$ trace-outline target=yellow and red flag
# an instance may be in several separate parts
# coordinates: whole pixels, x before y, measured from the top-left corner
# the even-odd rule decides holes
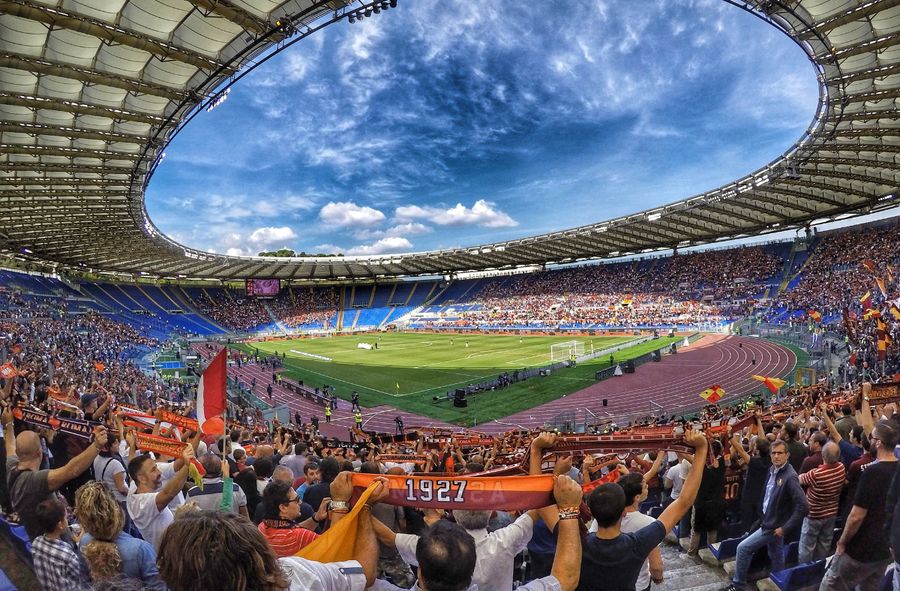
[[[626,295],[621,301],[621,305],[624,306],[630,306],[633,302],[633,296],[631,295]]]
[[[751,375],[752,379],[757,380],[761,382],[775,395],[781,387],[786,383],[785,380],[779,378],[767,376],[755,375]]]
[[[864,259],[861,264],[864,267],[871,273],[875,273],[876,267],[876,265],[874,261],[870,259]]]
[[[881,318],[881,312],[873,308],[869,308],[871,309],[866,310],[863,316],[863,320],[877,319]]]
[[[99,361],[95,361],[93,364],[94,367],[98,373],[102,373],[106,367],[105,364]]]
[[[867,291],[859,300],[860,304],[861,304],[864,311],[870,309],[872,306],[872,301],[871,292]]]
[[[704,399],[708,402],[712,404],[716,403],[726,395],[726,393],[723,388],[719,385],[714,385],[700,393],[700,397]]]
[[[811,310],[809,313],[809,317],[816,322],[821,322],[822,317],[821,313],[815,310]]]
[[[878,360],[885,360],[887,355],[887,349],[892,343],[892,339],[887,330],[887,326],[879,319],[877,321],[877,344]]]
[[[879,277],[875,277],[875,281],[878,288],[884,298],[887,298],[888,296],[886,285],[884,279]]]

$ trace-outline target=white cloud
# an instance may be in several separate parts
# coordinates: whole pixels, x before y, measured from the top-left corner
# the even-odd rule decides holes
[[[406,222],[408,223],[399,224],[388,229],[385,233],[389,236],[405,236],[423,234],[433,232],[432,228],[423,224],[416,222]]]
[[[249,242],[254,244],[263,246],[267,245],[282,244],[286,241],[294,239],[298,237],[292,228],[286,226],[284,227],[264,227],[258,228],[252,232],[248,238]]]
[[[371,226],[385,219],[385,215],[379,210],[366,206],[361,206],[351,202],[330,202],[320,209],[319,216],[321,220],[339,227],[356,226]]]
[[[373,255],[409,251],[412,247],[412,243],[405,238],[399,237],[387,237],[379,240],[372,244],[355,246],[346,252],[350,255]]]
[[[451,208],[445,209],[428,206],[424,207],[415,205],[396,207],[395,214],[397,218],[403,220],[426,219],[438,225],[447,226],[475,225],[492,228],[513,227],[519,225],[512,217],[496,208],[497,204],[481,199],[475,202],[473,206],[469,208],[460,203]]]

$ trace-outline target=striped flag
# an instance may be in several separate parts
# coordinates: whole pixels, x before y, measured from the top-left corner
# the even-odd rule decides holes
[[[764,385],[775,395],[781,387],[786,383],[785,380],[779,378],[766,376],[756,375],[751,375],[752,379],[763,382]]]

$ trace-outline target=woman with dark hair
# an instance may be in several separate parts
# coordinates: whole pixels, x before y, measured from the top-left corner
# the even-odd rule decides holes
[[[234,514],[208,511],[192,512],[172,523],[164,533],[160,546],[159,557],[160,575],[172,591],[193,591],[197,589],[227,589],[231,591],[281,591],[289,588],[290,581],[278,563],[275,555],[260,532],[246,519]]]
[[[160,579],[153,547],[147,542],[133,537],[122,531],[124,516],[114,496],[102,482],[91,481],[78,489],[75,496],[75,514],[84,531],[79,544],[86,559],[94,582],[118,579],[124,576],[141,581],[146,589],[156,591],[165,591],[165,586]]]
[[[257,507],[262,499],[257,486],[257,480],[255,471],[250,467],[238,473],[234,478],[234,482],[238,485],[245,494],[247,501],[247,508],[249,516],[255,515]]]

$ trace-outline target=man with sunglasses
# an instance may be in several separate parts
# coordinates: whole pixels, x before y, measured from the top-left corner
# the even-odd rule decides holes
[[[316,526],[327,518],[327,503],[330,499],[322,503],[320,511],[304,522],[299,521],[302,500],[290,483],[279,480],[272,480],[263,491],[262,500],[264,518],[258,528],[278,557],[292,556],[319,536],[313,530]]]
[[[769,454],[772,462],[764,488],[759,527],[738,545],[737,551],[735,569],[731,585],[721,591],[739,591],[747,588],[747,578],[751,563],[756,552],[762,548],[767,547],[771,562],[771,571],[776,572],[784,569],[783,547],[785,536],[799,528],[808,510],[808,503],[799,482],[797,473],[789,462],[789,448],[784,440],[775,440],[771,445]]]

